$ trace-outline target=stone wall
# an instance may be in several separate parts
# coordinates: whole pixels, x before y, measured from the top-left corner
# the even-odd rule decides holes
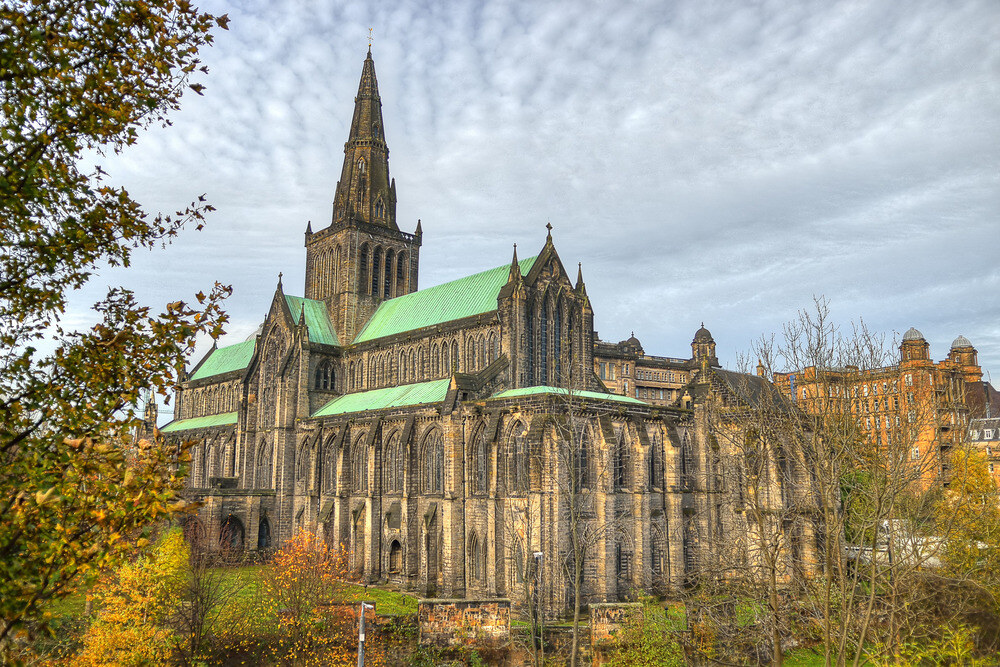
[[[418,603],[419,644],[441,647],[469,646],[474,648],[485,647],[500,647],[508,642],[510,634],[510,599],[473,600],[469,599],[420,599]]]
[[[642,603],[598,603],[590,605],[590,642],[593,649],[618,643],[620,634],[631,621],[641,619],[643,614]]]

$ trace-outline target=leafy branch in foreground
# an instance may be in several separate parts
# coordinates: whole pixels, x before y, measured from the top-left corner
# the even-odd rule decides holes
[[[197,57],[200,48],[211,43],[213,27],[225,28],[228,19],[201,12],[184,0],[114,1],[53,0],[45,3],[11,2],[0,5],[0,245],[0,467],[0,625],[0,654],[5,654],[13,631],[27,620],[37,619],[43,602],[67,594],[82,576],[112,564],[124,543],[149,522],[185,509],[175,498],[185,471],[186,446],[169,451],[156,435],[152,441],[135,441],[137,407],[149,388],[164,396],[178,382],[197,335],[220,336],[225,319],[220,303],[230,289],[217,284],[209,295],[197,294],[197,307],[177,300],[157,315],[126,290],[113,288],[95,308],[101,321],[89,331],[75,332],[62,326],[69,293],[87,283],[99,266],[128,266],[133,250],[161,245],[188,223],[200,227],[210,207],[202,197],[174,215],[148,215],[124,188],[110,185],[104,169],[81,170],[84,154],[119,152],[136,141],[139,131],[155,123],[168,126],[167,113],[178,108],[183,90],[202,86],[189,80],[195,72],[207,72]],[[45,355],[37,350],[43,345],[55,350]]]

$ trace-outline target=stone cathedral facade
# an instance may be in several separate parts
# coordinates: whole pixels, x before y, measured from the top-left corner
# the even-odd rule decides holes
[[[571,518],[576,517],[586,542],[582,555],[585,601],[612,601],[685,584],[740,518],[719,480],[720,453],[698,408],[731,378],[718,368],[712,336],[703,327],[694,338],[691,358],[681,366],[691,379],[668,406],[610,392],[595,370],[594,315],[580,269],[572,277],[560,259],[550,231],[536,255],[499,261],[499,266],[444,284],[418,290],[419,254],[423,239],[419,220],[412,234],[399,228],[374,63],[370,51],[365,59],[331,220],[325,228],[305,231],[306,275],[303,297],[287,293],[280,281],[258,334],[245,342],[213,349],[191,369],[177,391],[174,420],[161,430],[168,438],[196,440],[187,494],[204,503],[193,526],[209,544],[237,549],[269,549],[304,528],[347,550],[357,576],[438,597],[508,597],[523,602],[535,563],[541,563],[542,598],[551,612],[567,608],[574,594],[566,575],[573,560]]]

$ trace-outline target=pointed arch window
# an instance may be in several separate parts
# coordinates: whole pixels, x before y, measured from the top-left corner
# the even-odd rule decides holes
[[[589,428],[584,427],[580,434],[574,458],[574,469],[572,470],[573,478],[573,488],[575,492],[580,492],[582,489],[591,487],[591,450],[592,448]]]
[[[334,372],[333,365],[327,360],[323,360],[316,369],[315,380],[315,389],[322,390],[332,390],[334,385]]]
[[[507,471],[506,478],[506,486],[508,493],[521,494],[528,492],[528,473],[529,469],[528,454],[527,429],[523,422],[517,421],[512,426],[508,434],[505,459]]]
[[[393,268],[395,264],[395,255],[393,250],[389,249],[386,253],[385,262],[383,292],[383,296],[386,300],[393,296],[392,290]]]
[[[627,436],[625,427],[618,434],[616,445],[613,454],[613,478],[615,491],[621,491],[626,490],[629,486],[629,474],[630,454]]]
[[[363,157],[359,158],[359,159],[357,164],[359,173],[365,173],[366,168],[366,164],[364,159]]]
[[[368,449],[365,445],[364,441],[365,435],[361,435],[355,440],[354,450],[352,458],[353,468],[353,490],[360,493],[367,493],[368,489]]]
[[[548,372],[548,321],[550,316],[549,299],[543,299],[540,316],[539,325],[539,348],[540,358],[539,362],[540,380],[540,385],[548,385],[549,381]]]
[[[400,251],[396,261],[396,295],[407,294],[407,285],[404,258],[404,253]]]
[[[272,462],[271,449],[269,444],[265,439],[260,442],[258,446],[256,484],[257,488],[262,489],[267,489],[272,488]]]
[[[401,446],[400,435],[398,430],[391,435],[385,448],[384,475],[384,484],[386,493],[401,493],[403,486],[403,454]]]
[[[663,467],[662,444],[662,439],[659,428],[654,428],[651,439],[651,448],[648,459],[649,463],[648,479],[650,487],[663,488]]]
[[[484,575],[485,563],[483,557],[483,553],[478,536],[475,531],[471,531],[469,537],[469,572],[472,581],[477,582],[481,581]]]
[[[563,385],[561,358],[563,333],[562,326],[562,319],[563,301],[561,297],[555,305],[554,319],[553,324],[553,342],[554,380],[556,385]]]
[[[364,293],[369,287],[369,265],[370,249],[368,244],[364,244],[361,249],[359,264],[359,278],[358,291]]]
[[[459,348],[457,340],[453,340],[451,344],[451,367],[448,371],[449,375],[452,371],[456,372],[459,370]]]
[[[382,267],[383,251],[381,247],[376,247],[373,254],[370,294],[375,297],[378,297],[380,293],[379,289],[382,272]]]
[[[480,425],[472,439],[472,450],[470,460],[469,478],[471,495],[487,495],[489,488],[489,480],[488,476],[489,466],[489,450],[486,435],[486,429],[484,425]]]
[[[425,437],[421,454],[421,492],[438,494],[443,492],[444,463],[443,458],[443,439],[440,429],[432,428]]]
[[[380,195],[376,201],[374,205],[374,214],[377,219],[383,219],[385,214],[385,209],[383,201]]]
[[[336,451],[334,445],[334,438],[331,436],[327,441],[322,454],[322,488],[325,493],[333,493],[336,489]]]

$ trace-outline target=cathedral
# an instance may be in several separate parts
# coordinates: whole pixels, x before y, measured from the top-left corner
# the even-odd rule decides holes
[[[195,441],[186,496],[203,503],[190,527],[214,548],[266,551],[303,528],[346,550],[353,571],[365,581],[395,586],[426,596],[527,600],[529,579],[539,577],[542,603],[553,614],[570,607],[578,594],[583,602],[614,601],[686,585],[739,518],[719,473],[718,441],[699,410],[705,401],[764,381],[720,370],[711,333],[703,327],[694,335],[690,359],[651,358],[642,388],[627,384],[636,373],[627,356],[642,347],[634,337],[617,346],[597,340],[592,306],[580,268],[571,276],[556,250],[550,230],[537,253],[515,252],[484,271],[442,284],[418,290],[421,224],[411,232],[400,230],[374,63],[370,50],[364,62],[330,224],[305,231],[306,275],[302,296],[287,293],[280,279],[260,331],[247,341],[213,349],[190,370],[177,390],[174,419],[161,430],[167,439]],[[800,536],[810,531],[804,516]]]

